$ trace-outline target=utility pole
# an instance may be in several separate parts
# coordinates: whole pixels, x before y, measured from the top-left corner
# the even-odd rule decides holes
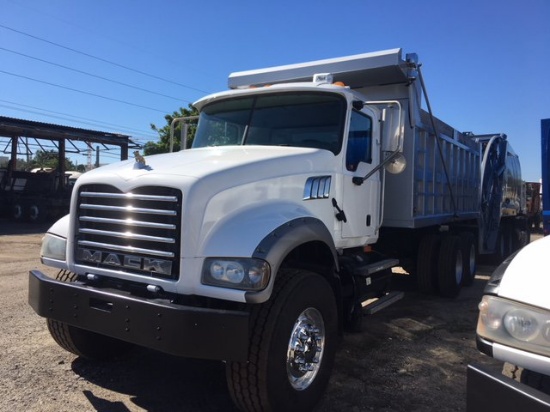
[[[86,170],[88,171],[92,170],[92,151],[93,149],[91,143],[87,143],[88,148],[87,149],[87,161]]]

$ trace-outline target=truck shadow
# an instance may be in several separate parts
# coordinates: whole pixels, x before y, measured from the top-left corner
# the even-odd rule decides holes
[[[191,412],[197,411],[236,411],[227,388],[225,380],[225,367],[222,362],[179,358],[137,347],[124,358],[108,362],[100,362],[77,358],[72,363],[72,370],[77,374],[91,383],[107,390],[128,395],[131,402],[147,411],[164,412],[183,410]],[[83,392],[95,411],[104,412],[110,411],[125,412],[130,410],[121,402],[112,402],[102,397],[104,393],[94,393],[93,388]]]
[[[323,411],[345,410],[350,404],[359,405],[368,398],[373,410],[403,410],[387,408],[387,403],[397,385],[408,384],[402,391],[408,391],[422,409],[428,401],[423,397],[432,396],[431,391],[420,391],[411,375],[422,374],[425,386],[431,383],[430,376],[434,375],[443,382],[448,373],[465,378],[465,363],[483,360],[475,348],[475,331],[479,301],[487,279],[479,277],[471,287],[464,288],[455,300],[411,291],[405,294],[405,298],[377,314],[365,319],[363,333],[345,334],[337,355],[335,366],[328,390],[318,410]],[[107,362],[93,362],[77,357],[72,363],[72,371],[92,384],[83,393],[94,410],[100,412],[129,412],[133,405],[151,412],[170,412],[175,411],[198,412],[221,411],[236,412],[225,382],[225,370],[223,362],[180,358],[137,347],[123,358]],[[113,401],[108,391],[129,396],[129,401]],[[419,369],[409,374],[402,372],[406,365]],[[371,384],[365,384],[365,373],[374,378]],[[481,277],[490,274],[490,267],[483,267]],[[464,389],[454,387],[449,393]]]

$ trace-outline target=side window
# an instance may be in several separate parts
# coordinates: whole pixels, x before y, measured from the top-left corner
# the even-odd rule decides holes
[[[346,167],[348,171],[356,171],[359,162],[372,163],[372,119],[368,116],[356,111],[352,112],[348,138],[346,158]]]

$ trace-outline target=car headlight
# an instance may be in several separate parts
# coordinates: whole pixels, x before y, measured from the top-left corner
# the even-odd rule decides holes
[[[48,233],[47,232],[42,241],[41,251],[40,254],[42,258],[55,259],[55,260],[66,261],[66,246],[67,242],[65,238]]]
[[[479,306],[480,311],[477,328],[477,334],[482,338],[508,346],[547,356],[550,356],[550,311],[530,306],[493,296],[484,296]]]
[[[258,291],[263,289],[267,286],[270,276],[270,267],[268,263],[260,259],[250,258],[207,258],[204,263],[202,273],[202,283],[207,285],[218,286],[235,289],[240,289],[250,291]]]

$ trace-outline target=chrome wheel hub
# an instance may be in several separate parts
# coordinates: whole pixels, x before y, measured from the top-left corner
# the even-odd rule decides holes
[[[313,382],[320,369],[325,343],[325,328],[323,319],[321,314],[316,308],[307,308],[298,317],[291,332],[287,354],[287,372],[289,381],[293,388],[297,390],[304,390]]]

